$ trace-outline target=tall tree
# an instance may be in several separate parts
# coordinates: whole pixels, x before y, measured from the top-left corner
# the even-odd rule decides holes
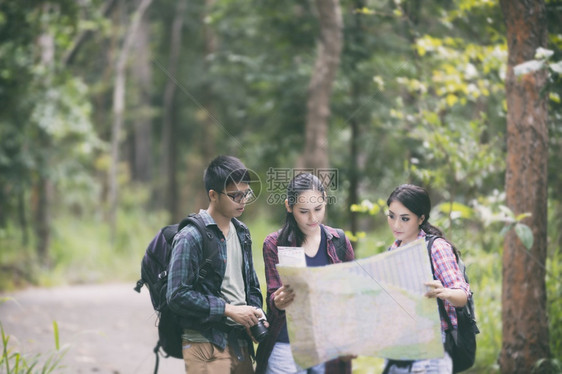
[[[38,131],[38,145],[42,152],[42,157],[38,157],[38,177],[34,189],[35,199],[36,203],[34,208],[35,212],[35,220],[34,224],[36,233],[37,240],[36,249],[40,260],[44,265],[48,265],[48,251],[50,243],[50,208],[51,192],[52,183],[49,177],[49,158],[48,156],[51,145],[49,135],[42,129]],[[49,27],[45,22],[43,33],[39,36],[37,44],[40,51],[40,64],[44,66],[47,71],[54,71],[55,55],[55,43],[53,35],[49,31]],[[47,3],[43,5],[43,12],[48,15],[51,5]],[[49,74],[45,83],[46,90],[53,83]]]
[[[118,202],[118,173],[120,162],[120,149],[125,107],[126,73],[126,68],[130,50],[133,44],[136,33],[140,23],[141,19],[152,0],[141,0],[131,17],[131,21],[126,30],[123,45],[116,60],[115,77],[115,84],[113,94],[113,120],[111,136],[111,156],[112,162],[109,175],[109,217],[112,233],[112,238],[115,238],[117,208]]]
[[[216,118],[213,118],[215,114],[215,103],[216,95],[213,89],[213,82],[207,79],[202,88],[202,104],[204,109],[200,111],[201,124],[203,125],[204,136],[201,144],[202,148],[203,162],[206,164],[212,160],[215,156],[216,151],[217,131],[217,127]],[[204,25],[204,60],[211,61],[218,48],[218,37],[213,28],[207,21]],[[205,9],[204,18],[210,17],[212,11],[215,4],[215,0],[205,0]],[[206,74],[210,76],[210,64],[205,64]],[[204,200],[207,200],[206,195]]]
[[[146,183],[150,181],[152,172],[151,155],[152,132],[151,119],[151,104],[152,70],[150,44],[150,26],[146,19],[143,18],[136,34],[134,57],[135,62],[132,66],[132,75],[134,76],[135,98],[135,102],[133,110],[133,120],[131,156],[131,160],[132,176],[133,180]]]
[[[514,75],[514,66],[533,59],[538,47],[546,47],[547,37],[545,4],[543,0],[500,0],[507,30],[508,66],[506,80],[507,112],[507,160],[505,181],[507,205],[515,214],[532,213],[524,222],[532,228],[535,243],[528,252],[515,233],[508,234],[504,243],[502,297],[503,343],[499,361],[502,373],[531,373],[534,364],[540,359],[550,356],[549,343],[548,318],[546,310],[545,268],[547,249],[547,162],[548,158],[547,97],[543,92],[547,79],[547,72],[541,69],[521,76]]]
[[[364,0],[354,0],[348,7],[346,13],[350,15],[344,39],[345,43],[342,55],[342,74],[348,76],[350,81],[348,94],[350,100],[351,108],[346,108],[350,114],[346,118],[351,130],[349,167],[348,176],[349,183],[347,207],[351,206],[359,203],[359,194],[360,176],[362,172],[360,156],[361,146],[361,134],[364,126],[368,121],[368,111],[362,109],[363,104],[361,101],[368,91],[373,73],[369,71],[367,75],[360,68],[361,64],[369,58],[369,53],[366,47],[366,32],[363,22],[364,14],[359,11],[365,7]],[[358,212],[348,209],[349,218],[349,229],[355,235],[358,231]],[[354,243],[355,248],[360,243]]]
[[[303,167],[324,168],[329,167],[328,148],[328,121],[330,114],[330,101],[332,86],[339,64],[343,41],[342,29],[343,24],[340,4],[339,0],[316,0],[315,2],[320,28],[320,33],[317,44],[317,55],[312,76],[309,83],[308,92],[305,138],[305,146],[303,154]]]
[[[160,172],[166,182],[162,189],[164,192],[166,207],[173,221],[179,216],[177,176],[177,140],[175,136],[174,106],[173,104],[177,89],[177,83],[176,79],[182,42],[182,32],[187,6],[187,0],[177,1],[174,19],[171,26],[170,47],[168,65],[168,78],[164,92],[162,137],[161,148],[161,165]]]

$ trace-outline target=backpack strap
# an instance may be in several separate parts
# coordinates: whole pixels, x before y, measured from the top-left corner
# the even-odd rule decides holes
[[[179,229],[179,224],[171,224],[173,225],[169,225],[162,228],[162,233],[167,243],[171,246],[174,238],[177,233],[179,232],[180,228]]]
[[[211,266],[212,260],[218,255],[220,247],[219,247],[214,240],[216,236],[211,229],[206,226],[200,214],[190,214],[179,223],[176,233],[185,227],[191,224],[198,230],[202,237],[203,245],[203,254],[205,259],[204,262],[199,269],[198,280],[206,277]]]
[[[443,300],[437,297],[437,301],[441,317],[444,318],[447,324],[447,328],[446,331],[453,330],[453,326],[451,322],[450,318],[445,308]],[[427,249],[429,257],[433,278],[436,279],[431,253],[431,249],[434,241],[440,237],[433,235],[426,235],[425,239],[426,241]]]
[[[347,244],[345,238],[345,233],[342,229],[336,228],[336,232],[338,233],[339,237],[333,236],[332,240],[334,243],[336,251],[337,257],[343,262],[346,254],[347,248]]]

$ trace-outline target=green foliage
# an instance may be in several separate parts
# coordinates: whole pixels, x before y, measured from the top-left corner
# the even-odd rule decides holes
[[[0,330],[2,342],[2,355],[0,358],[0,372],[8,374],[43,374],[54,373],[63,368],[62,361],[68,350],[68,346],[61,349],[59,338],[58,324],[53,320],[53,330],[55,345],[55,350],[44,354],[37,354],[30,356],[13,349],[9,344],[10,336],[6,334],[0,321]]]
[[[557,359],[559,364],[562,362],[562,260],[562,248],[561,244],[562,233],[558,230],[562,222],[562,217],[560,207],[550,203],[549,208],[549,239],[548,254],[546,266],[546,275],[547,303],[549,322],[550,346],[553,358]]]
[[[62,53],[69,45],[76,31],[77,17],[77,4],[72,1],[60,0],[47,3],[32,1],[18,6],[10,2],[3,2],[0,8],[0,35],[13,37],[0,41],[0,54],[14,57],[0,61],[0,100],[3,104],[0,108],[0,226],[5,225],[6,215],[19,216],[19,221],[25,221],[27,212],[22,210],[26,193],[35,185],[40,177],[53,183],[64,181],[69,185],[73,179],[88,179],[91,185],[97,184],[92,175],[91,161],[94,155],[103,145],[90,122],[91,106],[88,95],[88,88],[80,77],[71,75],[61,65]]]
[[[532,366],[531,374],[558,374],[562,373],[562,365],[559,359],[540,359]]]
[[[500,344],[500,257],[504,233],[512,229],[528,249],[534,240],[523,216],[516,217],[503,206],[505,198],[498,188],[504,184],[506,107],[504,89],[507,54],[505,28],[498,2],[483,0],[365,2],[346,0],[341,1],[345,43],[331,98],[329,140],[330,166],[338,169],[340,180],[329,214],[330,224],[348,229],[350,213],[371,213],[360,216],[358,233],[348,233],[362,258],[383,251],[392,239],[385,227],[385,197],[397,185],[408,181],[427,186],[435,203],[432,219],[463,252],[476,288],[481,328],[487,332],[479,337],[479,371],[493,371]],[[119,1],[109,16],[103,15],[105,0],[0,1],[0,152],[0,289],[29,283],[50,284],[111,280],[129,280],[138,276],[138,265],[149,239],[169,218],[157,209],[165,199],[156,193],[166,178],[157,172],[140,186],[134,180],[133,169],[137,119],[148,119],[153,125],[146,148],[155,167],[162,157],[162,102],[168,77],[158,66],[166,66],[172,53],[171,30],[177,11],[177,0],[153,2],[146,17],[152,71],[147,72],[150,89],[142,89],[136,76],[128,80],[128,95],[120,165],[120,200],[115,239],[112,243],[104,214],[107,202],[107,174],[112,162],[107,145],[111,135],[113,70],[123,24],[135,4]],[[178,204],[200,207],[192,188],[199,188],[202,170],[211,152],[236,154],[261,175],[271,167],[292,168],[302,154],[308,85],[317,51],[318,23],[312,1],[296,0],[289,5],[280,1],[216,0],[210,8],[200,1],[186,7],[176,80],[179,86],[171,114],[178,151],[177,170],[182,193]],[[562,352],[561,338],[559,252],[551,249],[560,243],[561,213],[562,111],[561,86],[562,35],[558,1],[547,0],[548,44],[527,68],[548,68],[549,126],[549,221],[548,298],[552,352]],[[41,268],[34,250],[33,220],[37,212],[37,180],[48,179],[52,200],[50,212],[52,235],[50,251],[52,270]],[[257,265],[262,266],[260,246],[264,236],[278,227],[266,222],[282,220],[283,210],[259,201],[249,213]],[[361,357],[357,364],[359,372],[371,372],[381,364]],[[349,209],[351,179],[358,178],[358,202]],[[81,36],[85,36],[72,63],[65,65],[65,57]],[[352,140],[357,151],[352,160],[350,150]],[[47,51],[50,42],[53,53],[50,63]],[[139,107],[139,96],[147,103]]]
[[[562,361],[562,285],[560,281],[562,278],[562,256],[561,251],[559,248],[549,259],[547,262],[547,274],[546,278],[547,290],[549,324],[550,342],[550,347],[554,357],[561,361]]]
[[[146,212],[144,203],[148,198],[148,191],[144,188],[128,188],[123,191],[122,209],[118,213],[118,224],[115,241],[111,242],[111,234],[108,226],[101,214],[97,216],[85,214],[81,220],[77,220],[71,215],[60,217],[54,224],[54,235],[51,254],[55,267],[51,271],[44,273],[41,284],[80,283],[114,281],[128,281],[139,277],[140,263],[149,242],[159,229],[169,223],[169,218],[162,212]]]
[[[470,278],[470,286],[474,296],[476,311],[476,316],[479,328],[481,332],[477,337],[477,357],[475,366],[475,372],[481,372],[488,368],[498,369],[497,362],[497,358],[501,348],[501,333],[502,329],[501,306],[501,289],[502,285],[501,276],[502,271],[501,248],[497,248],[497,251],[487,253],[481,249],[477,249],[471,252],[469,256],[463,256],[463,260],[467,265],[467,272]]]
[[[64,284],[113,281],[128,281],[138,277],[141,259],[148,244],[159,228],[169,223],[169,219],[164,212],[146,212],[145,203],[149,197],[147,189],[131,187],[123,191],[122,208],[119,212],[118,226],[115,240],[112,244],[109,227],[104,219],[102,208],[89,205],[82,205],[66,207],[60,211],[65,213],[58,216],[52,223],[53,231],[50,255],[52,269],[39,266],[40,262],[32,248],[33,243],[23,244],[18,239],[21,228],[11,227],[0,230],[0,246],[5,249],[0,252],[0,263],[3,267],[0,277],[0,289],[9,289],[31,283],[46,286]]]

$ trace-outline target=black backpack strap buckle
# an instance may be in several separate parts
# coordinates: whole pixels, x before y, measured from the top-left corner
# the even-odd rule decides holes
[[[137,282],[135,288],[134,286],[134,290],[138,293],[142,292],[141,291],[142,286],[143,288],[144,282],[142,279],[139,279]]]

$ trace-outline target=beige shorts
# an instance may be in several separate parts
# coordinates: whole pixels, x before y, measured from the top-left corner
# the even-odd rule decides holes
[[[197,343],[183,340],[183,357],[187,374],[249,374],[254,373],[253,364],[248,351],[248,347],[241,347],[244,359],[240,362],[227,345],[226,350],[222,350],[211,343]]]

